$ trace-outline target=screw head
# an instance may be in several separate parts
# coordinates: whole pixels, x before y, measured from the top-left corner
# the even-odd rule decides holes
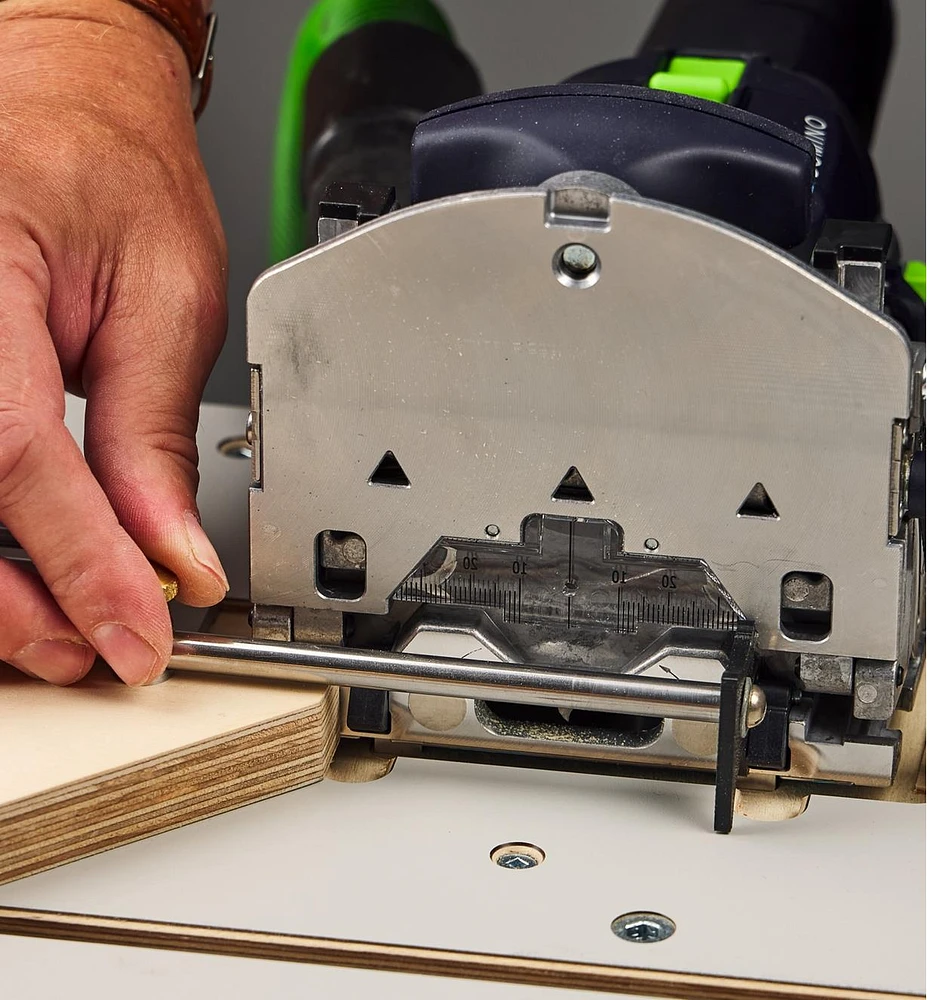
[[[507,853],[497,857],[496,864],[501,867],[513,870],[521,870],[536,867],[538,863],[535,859],[527,855],[519,853]]]
[[[611,930],[615,935],[623,940],[633,943],[657,943],[663,941],[672,936],[676,929],[674,921],[663,915],[652,912],[639,911],[627,913],[615,918],[611,924]]]
[[[794,574],[783,586],[783,595],[790,601],[796,603],[800,603],[807,599],[811,591],[810,585],[806,578],[798,574]]]
[[[587,288],[596,283],[600,273],[600,261],[596,252],[586,244],[572,243],[560,248],[554,256],[553,265],[554,272],[561,284],[577,288]]]
[[[488,524],[484,529],[486,535],[493,538],[497,537],[500,533],[500,529],[498,525],[494,524]]]
[[[545,852],[534,845],[523,843],[507,843],[494,848],[490,853],[491,860],[500,867],[510,870],[525,870],[536,867],[545,860]]]
[[[649,551],[656,551],[659,547],[659,541],[655,538],[652,537],[645,539],[644,546]]]
[[[561,260],[564,268],[575,278],[582,278],[586,276],[595,268],[598,258],[594,251],[588,246],[581,244],[568,244],[561,252]]]

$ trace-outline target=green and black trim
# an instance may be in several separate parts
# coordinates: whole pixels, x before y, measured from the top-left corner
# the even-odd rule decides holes
[[[291,50],[280,106],[273,167],[271,254],[275,263],[315,243],[316,206],[329,181],[359,180],[398,186],[409,176],[409,143],[416,120],[427,110],[480,92],[480,83],[474,68],[455,46],[449,25],[431,0],[321,0],[306,14]]]

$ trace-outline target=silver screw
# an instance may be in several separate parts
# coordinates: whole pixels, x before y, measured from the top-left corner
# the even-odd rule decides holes
[[[515,870],[521,870],[536,867],[538,863],[537,860],[525,854],[517,853],[515,854],[503,854],[497,859],[496,864],[503,868]]]
[[[652,551],[656,551],[659,547],[659,542],[657,539],[650,537],[645,540],[644,545],[647,550]]]
[[[486,535],[493,538],[499,535],[501,530],[498,525],[494,524],[490,524],[485,527],[485,531]]]
[[[672,936],[676,929],[676,925],[671,919],[660,914],[644,911],[627,913],[615,918],[611,924],[611,930],[615,935],[623,940],[635,943],[655,943],[663,941]]]
[[[545,852],[534,845],[523,843],[510,843],[498,846],[490,852],[490,858],[496,865],[511,870],[524,870],[536,867],[545,859]]]

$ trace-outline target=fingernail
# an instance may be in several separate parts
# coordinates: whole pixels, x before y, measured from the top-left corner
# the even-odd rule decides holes
[[[187,511],[184,516],[187,533],[191,550],[196,561],[209,570],[218,578],[228,593],[229,587],[227,577],[215,550],[194,514]]]
[[[84,643],[59,640],[38,640],[24,647],[9,660],[15,666],[33,677],[46,680],[54,684],[63,685],[71,684],[83,677],[90,668],[95,657],[94,649]]]
[[[131,630],[119,623],[105,623],[96,627],[91,634],[91,641],[110,666],[129,683],[146,683],[160,665],[160,659],[152,646]]]

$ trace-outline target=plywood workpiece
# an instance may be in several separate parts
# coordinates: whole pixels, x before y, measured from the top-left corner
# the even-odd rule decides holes
[[[337,739],[337,688],[273,684],[176,674],[149,688],[127,688],[104,666],[98,665],[84,681],[64,689],[31,679],[0,663],[0,884],[320,780],[329,764]]]

